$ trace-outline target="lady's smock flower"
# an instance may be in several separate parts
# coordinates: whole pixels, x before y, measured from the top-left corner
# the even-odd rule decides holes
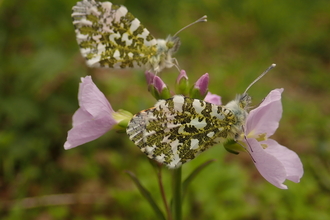
[[[74,113],[73,118],[73,127],[68,133],[67,140],[64,145],[64,149],[70,149],[85,143],[89,142],[98,138],[104,134],[111,129],[115,125],[125,119],[125,114],[121,114],[121,112],[114,112],[110,104],[104,95],[96,86],[93,82],[90,75],[82,78],[79,87],[78,99],[80,108]]]
[[[287,189],[287,186],[282,183],[287,179],[292,181],[298,183],[303,174],[303,166],[297,154],[291,150],[281,145],[274,140],[268,138],[274,134],[279,125],[279,121],[282,115],[281,93],[283,92],[283,89],[275,89],[270,92],[261,104],[257,108],[250,111],[247,118],[245,128],[245,133],[246,139],[241,140],[246,149],[250,154],[258,170],[263,177],[272,184],[281,189]]]

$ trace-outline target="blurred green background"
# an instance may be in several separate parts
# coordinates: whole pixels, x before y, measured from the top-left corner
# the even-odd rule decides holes
[[[113,1],[113,3],[125,5],[148,29],[157,38],[164,38],[203,15],[208,15],[208,22],[195,25],[180,34],[182,45],[176,56],[182,68],[186,70],[192,83],[207,71],[210,75],[210,91],[221,95],[224,104],[233,99],[237,93],[242,93],[250,82],[273,62],[278,66],[249,90],[255,106],[274,88],[284,88],[283,99],[284,111],[280,126],[273,138],[298,153],[304,165],[305,173],[299,184],[287,182],[289,190],[280,190],[263,179],[257,171],[248,155],[241,154],[237,156],[227,153],[221,145],[214,147],[183,167],[184,176],[201,163],[213,158],[218,160],[211,165],[194,181],[184,202],[184,219],[329,219],[330,187],[329,143],[330,139],[330,2],[326,0],[307,1],[279,0],[254,1],[206,0],[191,1],[185,0],[174,1],[134,0]],[[78,107],[77,95],[80,78],[89,74],[108,98],[115,110],[122,108],[134,113],[151,106],[156,102],[147,91],[143,70],[116,70],[87,68],[77,45],[71,17],[71,8],[76,4],[76,0],[30,1],[0,0],[0,212],[0,218],[5,220],[24,219],[50,220],[65,219],[81,220],[86,219],[154,219],[154,213],[124,171],[129,170],[135,173],[161,204],[156,178],[147,158],[130,142],[125,134],[118,134],[112,131],[95,141],[67,151],[63,149],[67,132],[71,127],[71,117]],[[173,68],[163,71],[162,76],[169,85],[173,87],[178,71]],[[167,194],[171,194],[170,172],[164,169],[164,181]]]

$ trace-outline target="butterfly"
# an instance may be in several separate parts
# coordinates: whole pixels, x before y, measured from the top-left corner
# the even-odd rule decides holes
[[[274,64],[269,68],[247,87],[246,91],[242,95],[238,95],[235,99],[224,106],[220,106],[206,102],[202,100],[176,95],[169,99],[165,100],[159,100],[154,107],[142,111],[133,116],[127,127],[126,132],[131,140],[150,158],[155,160],[171,169],[180,167],[183,164],[193,159],[201,153],[216,144],[220,143],[224,143],[230,140],[236,140],[244,134],[244,126],[248,113],[249,105],[251,102],[251,97],[247,94],[247,90],[257,81],[271,69],[276,65]]]
[[[126,68],[143,68],[156,74],[166,68],[170,68],[173,66],[178,66],[177,60],[171,56],[178,51],[181,43],[179,37],[176,36],[180,31],[197,22],[206,21],[206,15],[180,30],[173,36],[169,36],[165,39],[155,39],[145,27],[141,24],[139,20],[130,13],[125,6],[121,6],[115,5],[110,2],[100,2],[92,0],[82,0],[75,5],[72,9],[73,24],[75,28],[76,36],[80,49],[81,53],[86,60],[87,65],[91,67]]]

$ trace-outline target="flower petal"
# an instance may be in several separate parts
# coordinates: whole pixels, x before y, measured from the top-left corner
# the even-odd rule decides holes
[[[205,102],[207,102],[217,105],[221,106],[219,105],[223,104],[221,102],[221,97],[215,94],[213,94],[209,92],[208,92],[205,98],[204,99]]]
[[[264,150],[269,154],[270,154],[274,156],[282,163],[286,170],[286,175],[287,175],[286,179],[290,180],[297,183],[300,182],[300,178],[302,177],[304,172],[303,170],[303,166],[301,161],[297,154],[293,151],[279,144],[274,140],[270,139],[268,139],[268,140],[261,143],[261,144],[265,143],[268,147]]]
[[[82,82],[80,83],[78,97],[79,102],[79,106],[85,111],[89,113],[94,117],[103,117],[106,112],[110,115],[114,112],[110,104],[107,99],[104,95],[97,87],[93,82],[91,78],[91,76],[86,76],[85,78],[81,78]]]
[[[109,117],[103,117],[105,118],[99,117],[98,119],[94,119],[94,117],[87,112],[79,108],[76,112],[73,117],[73,127],[68,133],[67,140],[64,145],[64,149],[70,149],[91,141],[97,139],[111,129],[116,122]]]
[[[78,98],[80,107],[73,116],[73,127],[68,133],[67,141],[65,142],[64,147],[65,149],[69,149],[85,143],[96,139],[101,136],[113,127],[113,125],[117,124],[116,120],[111,116],[114,112],[110,104],[107,100],[103,94],[96,86],[93,82],[90,76],[86,76],[88,77],[83,78],[80,84]]]
[[[261,134],[266,133],[268,138],[270,136],[275,132],[279,125],[279,122],[282,116],[282,112],[281,95],[284,89],[275,89],[270,92],[263,101],[257,108],[250,111],[247,118],[246,125],[246,133],[248,136],[251,132],[254,134]]]
[[[287,186],[282,183],[286,180],[287,175],[286,170],[283,164],[273,155],[264,150],[258,141],[252,138],[249,139],[247,139],[249,145],[247,148],[251,156],[254,161],[256,167],[262,176],[269,182],[275,186],[281,189],[287,189]]]

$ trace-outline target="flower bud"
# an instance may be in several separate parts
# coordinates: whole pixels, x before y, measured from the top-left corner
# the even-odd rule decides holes
[[[181,70],[179,75],[176,81],[176,87],[175,85],[176,94],[188,95],[189,91],[189,83],[187,74],[186,74],[185,70]]]
[[[209,76],[209,75],[210,74],[206,73],[200,77],[196,82],[190,92],[190,97],[193,98],[200,99],[204,99],[208,92]]]
[[[148,90],[157,100],[162,99],[167,99],[171,97],[170,92],[167,86],[160,77],[157,76],[150,72],[146,72],[145,74],[148,86]]]

